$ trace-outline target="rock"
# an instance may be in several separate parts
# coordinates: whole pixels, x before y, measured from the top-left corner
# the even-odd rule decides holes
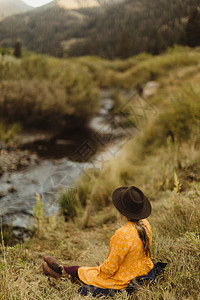
[[[5,149],[2,149],[1,151],[1,155],[7,155],[8,153],[9,152]]]
[[[154,95],[157,91],[160,86],[160,83],[155,81],[149,81],[145,86],[143,92],[143,96],[146,97]]]
[[[1,141],[0,142],[0,151],[5,150],[7,150],[8,147],[9,146]]]
[[[8,190],[8,193],[13,193],[17,191],[18,190],[14,187],[10,187]]]
[[[0,199],[6,196],[8,194],[5,192],[0,191]]]

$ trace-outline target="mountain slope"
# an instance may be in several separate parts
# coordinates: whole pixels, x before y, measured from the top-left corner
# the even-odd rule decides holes
[[[157,54],[176,43],[177,44],[183,43],[183,35],[188,18],[199,4],[199,0],[179,0],[175,1],[171,0],[126,0],[126,1],[107,8],[104,12],[96,16],[92,16],[82,32],[82,37],[87,39],[77,45],[72,46],[69,52],[70,55],[84,55],[93,54],[112,59],[117,56],[123,58],[145,51],[153,54]]]
[[[73,33],[78,25],[83,21],[84,15],[76,13],[63,9],[56,5],[52,6],[46,7],[36,9],[32,12],[27,13],[10,17],[2,21],[0,25],[0,35],[1,45],[6,46],[12,47],[16,39],[20,38],[22,42],[22,45],[31,50],[41,53],[48,53],[52,55],[60,56],[62,54],[61,41],[67,39],[69,35],[73,35]]]
[[[123,2],[125,0],[58,0],[57,2],[59,6],[60,6],[67,9],[74,9],[90,7],[94,7],[104,5],[111,4],[119,2]]]
[[[18,0],[0,0],[0,20],[1,20],[11,15],[25,12],[29,10],[30,10],[34,9],[23,2],[24,1]]]
[[[184,42],[183,36],[188,19],[199,4],[199,0],[136,0],[117,1],[111,0],[105,5],[98,7],[91,7],[81,8],[74,10],[67,10],[59,6],[61,2],[40,8],[22,15],[15,16],[8,18],[0,23],[0,44],[4,46],[12,46],[17,38],[21,39],[23,44],[26,48],[37,52],[60,56],[98,55],[105,58],[110,58],[119,57],[124,58],[145,51],[154,54],[158,54],[174,44],[180,44]]]

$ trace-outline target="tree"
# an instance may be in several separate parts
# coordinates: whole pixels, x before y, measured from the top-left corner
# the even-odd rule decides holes
[[[185,44],[191,47],[194,47],[200,45],[200,12],[198,8],[194,9],[189,18],[185,29]]]
[[[123,59],[127,58],[129,56],[130,48],[130,40],[129,33],[127,31],[123,31],[121,36],[121,40],[119,46],[119,56]]]
[[[16,40],[14,48],[14,56],[18,58],[21,58],[21,41],[20,40]]]

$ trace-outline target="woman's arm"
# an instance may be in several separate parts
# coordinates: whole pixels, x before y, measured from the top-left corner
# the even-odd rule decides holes
[[[108,256],[104,263],[100,265],[99,270],[101,277],[106,278],[108,278],[112,276],[119,268],[129,250],[129,245],[128,240],[126,240],[124,236],[119,232],[115,232],[113,236],[110,241],[110,251]]]

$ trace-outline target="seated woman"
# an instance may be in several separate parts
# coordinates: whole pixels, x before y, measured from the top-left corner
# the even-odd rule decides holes
[[[126,288],[132,279],[149,273],[149,271],[153,269],[154,265],[151,259],[151,247],[152,235],[150,225],[146,218],[151,214],[151,205],[148,199],[138,187],[130,186],[132,187],[121,187],[116,189],[113,193],[112,197],[113,203],[121,215],[126,217],[127,223],[116,231],[111,238],[109,243],[110,251],[106,260],[100,266],[92,267],[84,267],[74,266],[68,267],[60,265],[55,259],[49,256],[44,256],[43,268],[44,272],[47,276],[51,276],[55,278],[59,278],[64,274],[69,274],[73,281],[78,279],[78,280],[87,285],[91,285],[105,289],[121,289]]]

